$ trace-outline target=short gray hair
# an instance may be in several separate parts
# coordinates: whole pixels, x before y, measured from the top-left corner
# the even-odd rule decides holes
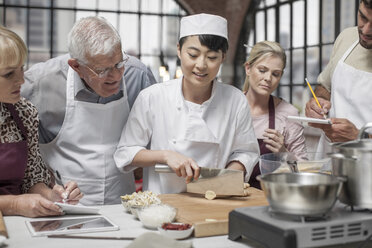
[[[76,22],[69,33],[68,38],[68,49],[71,57],[76,59],[84,63],[87,63],[86,56],[93,56],[98,54],[111,55],[117,45],[121,45],[121,40],[120,36],[118,32],[105,18],[101,17],[92,16],[90,17],[86,17],[81,19]]]

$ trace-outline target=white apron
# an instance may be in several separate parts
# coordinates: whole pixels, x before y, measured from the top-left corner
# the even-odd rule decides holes
[[[129,107],[126,94],[121,99],[104,104],[100,104],[77,101],[74,98],[74,77],[78,77],[73,69],[69,68],[66,87],[66,111],[64,121],[60,131],[55,139],[47,144],[41,144],[40,147],[43,157],[53,170],[58,170],[64,183],[70,180],[76,181],[84,196],[80,202],[85,205],[92,205],[113,204],[120,203],[120,195],[131,193],[135,191],[134,178],[132,173],[124,174],[118,170],[114,161],[113,156],[120,138],[121,133],[129,114]]]
[[[329,114],[330,117],[345,118],[350,121],[359,129],[364,125],[372,120],[372,113],[371,109],[372,101],[370,94],[372,91],[372,73],[359,70],[349,65],[344,62],[351,52],[358,45],[359,41],[358,39],[344,54],[342,58],[339,61],[335,69],[332,77],[331,98],[331,108]],[[331,151],[330,144],[323,133],[320,139],[317,151],[325,153]]]

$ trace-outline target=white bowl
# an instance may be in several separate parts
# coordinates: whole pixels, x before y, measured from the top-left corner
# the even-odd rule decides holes
[[[192,234],[194,230],[194,226],[192,225],[189,229],[183,230],[166,230],[161,227],[162,226],[158,227],[158,231],[163,235],[174,239],[183,239],[187,238]],[[185,223],[180,223],[175,222],[171,224],[183,224]]]

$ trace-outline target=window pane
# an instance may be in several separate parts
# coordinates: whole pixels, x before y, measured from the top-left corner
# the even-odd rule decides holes
[[[262,41],[265,40],[265,27],[264,12],[262,11],[258,11],[256,15],[256,42]]]
[[[4,10],[1,6],[0,8],[0,24],[3,25],[4,25],[3,21],[4,17]]]
[[[178,14],[180,9],[179,5],[173,0],[163,0],[163,13],[168,14]]]
[[[348,27],[355,26],[355,12],[356,14],[355,7],[355,1],[346,0],[342,0],[341,3],[341,12],[340,29],[342,30]]]
[[[6,15],[5,26],[7,27],[16,33],[27,43],[26,30],[26,9],[22,8],[6,8]]]
[[[307,45],[314,45],[319,43],[319,0],[308,0],[307,3]]]
[[[18,5],[27,5],[27,0],[5,0],[4,2],[5,4]]]
[[[135,55],[137,56],[139,53],[138,38],[139,26],[138,15],[134,14],[121,14],[120,17],[120,30],[119,28],[120,35],[122,40],[123,48],[128,54]]]
[[[78,20],[84,17],[96,16],[96,12],[94,11],[77,11],[76,14],[76,20]]]
[[[293,74],[293,84],[302,84],[304,81],[304,54],[303,49],[295,49],[297,50],[293,50],[293,62],[292,66],[293,66],[292,70]]]
[[[275,95],[277,95],[279,97],[283,98],[285,101],[290,102],[290,88],[287,86],[284,86],[280,87],[280,89],[277,89]]]
[[[303,97],[304,91],[306,94],[306,92],[303,86],[294,86],[292,92],[292,105],[294,105],[300,113],[301,111],[302,113],[302,109],[304,105],[303,101]]]
[[[151,70],[156,80],[159,82],[160,76],[159,78],[159,73],[160,61],[158,57],[150,56],[142,56],[141,58],[141,62],[145,64],[147,67],[151,68]]]
[[[76,0],[53,0],[54,2],[54,6],[56,7],[60,7],[71,8],[75,7],[75,4]]]
[[[89,0],[76,0],[76,6],[77,8],[94,9],[96,8],[96,1],[94,0],[95,1]]]
[[[144,54],[149,54],[153,55],[156,54],[160,54],[159,37],[160,30],[159,29],[160,21],[160,17],[156,16],[148,16],[144,15],[141,19],[141,53]]]
[[[126,0],[124,1],[119,1],[120,5],[120,10],[123,11],[129,11],[138,12],[138,2],[141,0]]]
[[[286,58],[287,56],[286,63],[286,68],[284,69],[284,73],[281,79],[280,83],[279,88],[280,86],[281,85],[288,85],[290,81],[290,75],[291,71],[290,64],[291,59],[290,55],[288,51],[286,51]]]
[[[30,9],[29,24],[29,39],[28,43],[30,48],[28,49],[40,52],[50,52],[50,39],[51,41],[50,32],[50,10],[36,9]]]
[[[334,41],[335,31],[334,19],[335,15],[334,10],[335,12],[334,0],[324,0],[322,1],[323,5],[323,11],[322,36],[322,41],[323,43],[332,42]]]
[[[179,25],[179,18],[177,17],[163,17],[163,31],[162,42],[161,46],[163,51],[165,55],[169,56],[170,55],[176,56],[177,54],[177,47],[178,39],[179,33],[178,35]]]
[[[266,6],[270,6],[276,4],[277,0],[266,0],[265,3],[266,1]]]
[[[100,12],[99,11],[98,16],[104,17],[108,22],[109,22],[116,28],[118,28],[118,17],[116,13]]]
[[[323,48],[322,53],[322,71],[325,68],[329,61],[330,57],[333,47],[332,43],[331,45],[325,45],[321,48]]]
[[[53,43],[54,47],[53,56],[59,56],[56,54],[64,53],[68,52],[67,44],[67,40],[68,34],[74,23],[75,19],[75,15],[73,11],[57,10],[54,11],[54,17],[55,15],[53,26],[54,24]]]
[[[318,67],[320,61],[319,60],[319,48],[317,47],[307,48],[307,73],[306,77],[307,77],[310,83],[315,83],[317,79],[318,74],[320,73]]]
[[[285,5],[280,6],[280,14],[279,33],[280,43],[284,49],[288,49],[290,46],[290,8],[289,4],[285,4]]]
[[[32,6],[50,7],[50,1],[40,0],[29,0],[29,5]]]
[[[115,11],[119,9],[119,5],[118,0],[99,0],[98,5],[98,9],[109,10],[113,10]]]
[[[141,0],[141,11],[144,12],[156,13],[160,13],[160,1],[162,0]]]
[[[267,21],[268,19],[267,30],[268,32],[267,39],[271,41],[275,41],[275,10],[274,8],[270,8],[267,12]]]
[[[302,1],[298,1],[293,3],[293,47],[300,47],[304,46],[304,2]]]

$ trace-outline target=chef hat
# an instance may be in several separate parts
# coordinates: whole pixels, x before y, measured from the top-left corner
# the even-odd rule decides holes
[[[228,39],[227,30],[227,20],[220,16],[201,13],[203,14],[199,14],[183,17],[181,20],[180,31],[180,35],[179,39],[187,36],[196,35],[204,35],[202,34],[211,35],[215,35],[223,37]]]

